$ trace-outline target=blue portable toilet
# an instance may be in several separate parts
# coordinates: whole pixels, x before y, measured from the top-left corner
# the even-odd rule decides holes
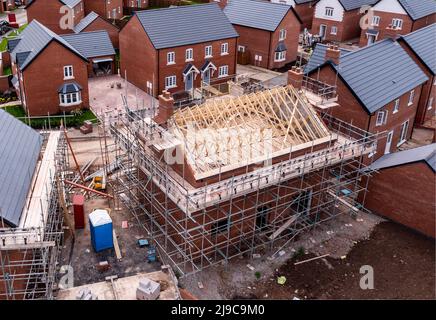
[[[113,248],[113,227],[112,220],[106,210],[94,210],[89,216],[89,221],[91,236],[91,241],[95,251],[99,252],[106,249]]]

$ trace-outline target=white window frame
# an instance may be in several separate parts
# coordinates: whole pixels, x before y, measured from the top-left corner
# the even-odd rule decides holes
[[[81,93],[79,90],[78,92],[68,93],[60,93],[59,96],[59,100],[60,106],[66,107],[71,106],[78,105],[82,103],[82,100]],[[69,98],[70,102],[67,102]]]
[[[238,52],[242,52],[245,53],[246,49],[246,47],[242,45],[238,45]]]
[[[68,66],[64,66],[64,80],[73,79],[74,79],[74,69],[72,65],[66,65]]]
[[[408,102],[408,106],[414,105],[413,104],[415,96],[415,90],[411,90],[413,91],[410,91]]]
[[[222,43],[221,46],[221,55],[228,55],[229,53],[229,45],[226,41],[226,43]]]
[[[187,50],[186,48],[185,55],[185,60],[186,62],[193,61],[194,61],[193,50],[193,48],[188,48]]]
[[[209,46],[205,46],[205,58],[212,58],[213,56],[213,50],[211,45],[207,45]]]
[[[228,72],[229,70],[228,65],[222,65],[224,66],[220,66],[218,72],[218,78],[228,77],[226,76],[228,76]]]
[[[431,110],[433,106],[434,97],[430,97],[430,98],[428,102],[427,110]]]
[[[281,29],[279,32],[279,41],[282,41],[286,39],[287,35],[287,30],[285,29]]]
[[[393,18],[392,21],[392,27],[394,27],[398,30],[401,30],[403,25],[403,20],[398,18]]]
[[[333,35],[337,35],[337,26],[331,26],[330,34]]]
[[[394,103],[394,106],[393,113],[397,113],[399,111],[400,105],[400,99],[396,99]]]
[[[407,141],[407,135],[409,128],[409,120],[408,120],[403,123],[402,122],[399,141],[397,145],[398,146],[399,146]]]
[[[167,65],[174,65],[176,63],[175,60],[175,52],[168,52],[167,55]]]
[[[177,86],[177,77],[176,75],[173,75],[165,77],[165,87],[166,91],[168,89],[176,88]]]
[[[275,62],[281,62],[286,60],[286,51],[282,51],[280,52],[275,52],[274,59]]]
[[[374,26],[379,26],[380,22],[380,16],[373,16],[372,19],[371,25]]]
[[[385,124],[386,124],[388,115],[388,113],[385,109],[384,111],[379,111],[377,114],[376,122],[376,126],[381,126]]]
[[[325,16],[329,17],[333,17],[334,13],[334,8],[332,7],[325,7]]]

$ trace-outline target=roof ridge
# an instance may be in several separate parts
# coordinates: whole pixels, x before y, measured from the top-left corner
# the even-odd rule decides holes
[[[202,6],[215,5],[219,6],[218,5],[216,2],[211,2],[207,3],[198,3],[191,5],[176,6],[160,8],[151,9],[145,10],[135,11],[134,14],[136,15],[140,15],[146,14],[150,12],[163,11],[167,10],[186,9],[194,7]]]

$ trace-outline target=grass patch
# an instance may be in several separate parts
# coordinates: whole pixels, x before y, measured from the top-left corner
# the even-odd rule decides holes
[[[0,52],[6,51],[7,49],[8,41],[11,39],[15,38],[20,35],[27,26],[29,24],[25,24],[13,31],[6,37],[4,37],[0,43]]]
[[[10,66],[3,69],[3,75],[12,75],[12,70]]]
[[[84,121],[89,120],[93,122],[97,122],[96,117],[91,110],[85,109],[87,110],[81,110],[77,112],[65,113],[66,116],[65,119],[67,127],[77,127],[83,125]],[[45,127],[49,127],[49,122],[51,127],[60,127],[61,121],[65,118],[61,117],[50,117],[50,122],[48,117],[42,117],[40,118],[34,118],[30,119],[30,126],[35,129],[41,129]],[[8,107],[2,108],[7,112],[21,121],[29,125],[29,120],[25,118],[26,116],[24,109],[20,106],[16,106],[12,107]],[[63,115],[62,113],[57,116]]]

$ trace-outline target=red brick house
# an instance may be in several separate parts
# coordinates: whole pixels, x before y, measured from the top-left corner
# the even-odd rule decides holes
[[[371,169],[378,171],[369,179],[368,190],[365,201],[365,207],[375,213],[413,229],[430,237],[435,238],[436,218],[435,194],[436,164],[436,144],[431,144],[426,146],[399,152],[392,154],[385,155],[371,165]]]
[[[108,34],[104,29],[99,31],[85,32],[74,34],[62,35],[61,37],[69,43],[74,48],[88,60],[88,77],[96,77],[115,74],[116,72],[116,58],[115,60],[116,53]]]
[[[51,31],[36,20],[33,20],[18,38],[11,40],[8,45],[11,53],[13,77],[12,82],[22,102],[24,108],[29,116],[43,116],[56,114],[77,109],[85,108],[89,106],[87,59],[77,50],[61,37]]]
[[[123,16],[123,0],[84,0],[85,8],[85,13],[88,14],[94,12],[103,17],[107,19],[121,19]]]
[[[373,6],[368,15],[367,26],[361,29],[360,46],[364,46],[383,39],[397,35],[404,35],[429,25],[436,22],[436,4],[434,0],[379,0]]]
[[[52,31],[58,34],[72,33],[75,26],[84,18],[85,14],[84,4],[82,0],[32,0],[26,7],[28,22],[32,22],[33,20],[37,20]],[[68,12],[71,12],[72,19],[68,19]],[[60,13],[63,9],[65,13]]]
[[[436,79],[435,75],[436,71],[436,59],[435,55],[436,51],[436,42],[434,38],[436,33],[436,23],[420,29],[405,36],[402,36],[397,40],[406,51],[424,72],[429,79],[423,86],[418,106],[417,114],[415,120],[415,125],[422,125],[436,114]],[[433,38],[433,41],[429,40]]]
[[[138,87],[150,94],[157,97],[164,89],[172,93],[188,94],[192,96],[197,88],[204,84],[223,82],[236,73],[236,50],[238,34],[216,3],[150,10],[136,12],[120,33],[121,74]]]
[[[116,25],[94,12],[91,12],[75,26],[74,31],[76,33],[84,32],[99,31],[104,30],[108,33],[114,47],[117,49],[119,48],[119,29]]]
[[[271,2],[285,4],[289,5],[293,7],[300,18],[302,22],[302,29],[307,28],[309,31],[312,27],[312,23],[314,12],[315,7],[316,3],[320,0],[271,0]]]
[[[240,36],[238,43],[238,62],[242,64],[250,64],[261,67],[271,69],[277,69],[281,68],[297,59],[299,35],[302,23],[300,19],[293,8],[288,5],[256,0],[239,0],[228,2],[223,11],[233,25]]]
[[[386,132],[386,136],[378,142],[377,152],[372,155],[374,161],[385,154],[397,151],[402,144],[409,139],[411,135],[423,84],[429,79],[425,74],[401,46],[390,38],[355,51],[344,53],[336,46],[317,45],[311,58],[305,69],[305,74],[310,78],[336,87],[338,98],[337,105],[323,110],[335,117],[371,133],[379,133]]]
[[[323,40],[333,42],[342,42],[354,39],[359,38],[361,31],[360,22],[365,13],[362,7],[367,9],[377,0],[321,0],[316,3],[312,26],[312,33],[320,35]]]

